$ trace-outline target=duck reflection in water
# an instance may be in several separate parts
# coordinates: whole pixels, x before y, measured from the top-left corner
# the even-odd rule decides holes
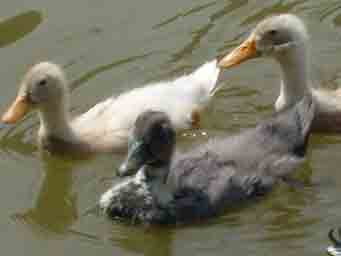
[[[72,163],[69,161],[61,161],[56,158],[44,155],[42,157],[44,166],[45,176],[43,181],[34,207],[23,213],[18,213],[11,216],[17,221],[21,221],[26,224],[35,232],[39,235],[65,235],[68,231],[68,229],[78,218],[76,197],[72,193]]]
[[[113,222],[109,226],[109,240],[113,243],[115,247],[117,246],[125,251],[129,252],[134,255],[158,255],[167,256],[176,255],[177,242],[176,244],[177,237],[176,228],[166,228],[155,226],[143,226],[133,227],[124,223],[118,222]]]
[[[314,117],[314,104],[309,95],[294,106],[283,111],[253,128],[228,138],[211,139],[208,143],[172,160],[175,146],[175,132],[168,117],[162,112],[148,111],[140,115],[136,121],[129,143],[129,148],[127,158],[119,170],[119,175],[135,175],[114,186],[101,196],[100,206],[109,217],[129,219],[134,222],[165,224],[183,223],[214,216],[220,213],[225,209],[233,206],[240,202],[262,195],[272,188],[274,184],[292,174],[296,167],[303,162],[306,149],[312,121]]]

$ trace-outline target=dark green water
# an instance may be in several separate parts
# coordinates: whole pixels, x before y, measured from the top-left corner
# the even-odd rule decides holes
[[[330,227],[341,225],[341,136],[314,136],[305,165],[297,173],[305,185],[301,190],[282,185],[264,199],[204,223],[175,228],[155,228],[135,227],[120,223],[113,223],[95,214],[86,214],[109,184],[107,177],[113,176],[114,170],[120,163],[122,156],[102,155],[90,161],[80,162],[40,154],[32,143],[37,126],[36,116],[32,115],[12,129],[6,128],[1,130],[0,151],[0,200],[2,204],[0,214],[0,238],[2,255],[83,255],[251,255],[255,256],[274,255],[324,255],[324,249],[329,243],[326,234]],[[55,1],[37,0],[12,0],[2,2],[0,10],[0,74],[1,80],[0,111],[2,112],[15,95],[20,78],[30,65],[43,60],[51,60],[64,66],[68,76],[73,83],[72,106],[75,113],[79,113],[100,100],[150,81],[170,78],[187,72],[238,44],[249,30],[265,16],[278,12],[294,12],[305,20],[311,33],[315,81],[331,87],[341,85],[341,4],[339,0],[284,1],[238,0],[222,1],[198,0],[146,1],[120,0],[116,1],[64,0]],[[213,112],[204,131],[210,136],[217,134],[230,134],[243,128],[252,126],[260,119],[271,113],[274,100],[278,93],[278,70],[270,60],[256,60],[237,68],[225,72],[225,88],[214,100]],[[192,134],[182,137],[181,147],[190,147],[191,143],[206,140]]]

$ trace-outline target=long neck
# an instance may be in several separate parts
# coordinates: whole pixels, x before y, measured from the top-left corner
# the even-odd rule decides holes
[[[287,107],[295,103],[301,99],[304,95],[310,92],[310,83],[308,50],[304,43],[289,49],[284,53],[278,55],[276,58],[280,65],[281,71],[281,79],[280,94],[275,105],[276,111]]]
[[[71,127],[70,123],[70,119],[68,111],[69,103],[66,95],[62,100],[54,102],[50,102],[44,106],[39,110],[39,115],[41,124],[39,132],[41,136],[45,137],[49,136],[53,136],[62,139],[66,141],[75,139],[75,135]]]

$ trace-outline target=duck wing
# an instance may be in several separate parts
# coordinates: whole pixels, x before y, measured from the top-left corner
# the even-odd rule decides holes
[[[186,212],[190,217],[195,213],[196,217],[201,217],[214,214],[221,209],[255,196],[261,195],[268,191],[278,179],[290,175],[303,160],[314,114],[314,105],[310,97],[306,97],[293,107],[277,114],[268,120],[261,123],[253,129],[247,130],[235,136],[222,140],[213,140],[204,146],[196,150],[179,157],[172,166],[167,182],[174,190],[177,200],[177,211],[183,216]]]
[[[164,111],[169,117],[176,130],[190,129],[200,121],[200,114],[206,107],[217,88],[217,82],[220,70],[217,66],[217,60],[213,60],[203,65],[191,73],[180,77],[174,80],[155,83],[131,90],[116,97],[110,98],[96,105],[88,111],[75,119],[72,124],[73,128],[77,131],[79,135],[92,143],[106,145],[114,147],[126,147],[126,141],[130,131],[138,115],[147,110]]]

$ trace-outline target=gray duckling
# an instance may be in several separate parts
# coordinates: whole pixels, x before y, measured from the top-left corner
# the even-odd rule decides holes
[[[289,176],[304,159],[312,121],[314,117],[314,105],[311,98],[307,96],[293,106],[275,115],[252,128],[230,137],[212,139],[207,143],[196,148],[182,155],[173,156],[176,139],[175,132],[167,115],[163,112],[149,111],[143,113],[137,119],[129,141],[127,158],[119,169],[119,176],[133,175],[114,185],[102,195],[99,203],[104,212],[112,219],[127,219],[133,222],[153,224],[174,224],[190,222],[218,215],[228,208],[250,199],[262,195],[271,189],[276,182]]]

